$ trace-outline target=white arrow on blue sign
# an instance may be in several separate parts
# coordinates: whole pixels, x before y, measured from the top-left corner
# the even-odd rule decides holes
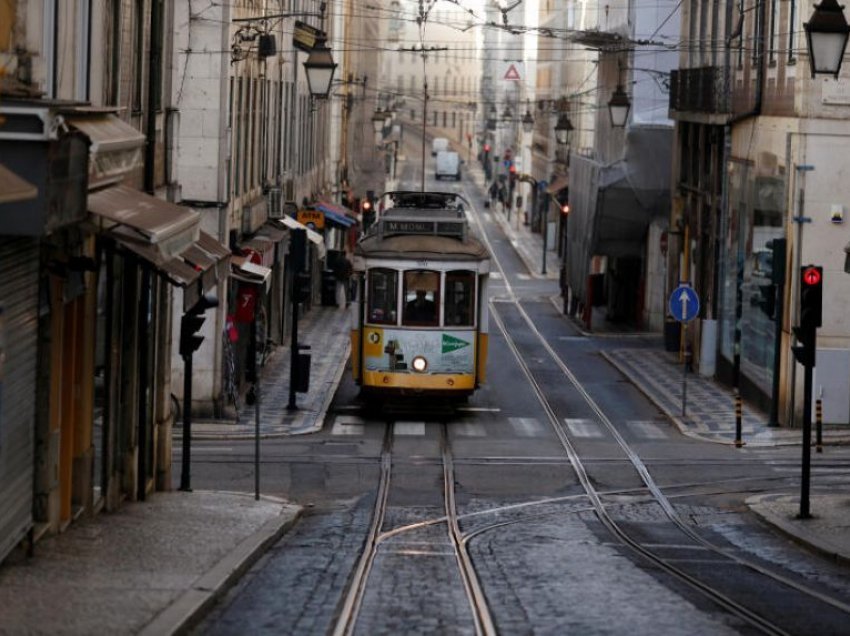
[[[697,316],[700,307],[699,298],[695,291],[688,285],[683,284],[676,288],[672,293],[669,300],[669,308],[670,312],[677,321],[684,322],[690,321]]]

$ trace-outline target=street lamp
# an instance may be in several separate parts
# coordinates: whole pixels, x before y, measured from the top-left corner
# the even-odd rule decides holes
[[[808,22],[804,24],[809,55],[810,70],[813,78],[818,74],[833,75],[836,79],[839,73],[850,30],[843,12],[843,6],[838,5],[837,0],[824,0],[819,4],[814,5],[815,10]]]
[[[504,120],[508,121],[512,119],[512,113],[509,107],[506,106],[502,116]]]
[[[557,143],[562,146],[567,145],[569,140],[569,133],[573,130],[573,126],[570,121],[566,113],[562,112],[559,116],[554,129]]]
[[[620,84],[618,85],[611,98],[608,103],[608,107],[612,126],[617,128],[621,128],[625,127],[627,121],[630,108],[630,100]]]
[[[533,129],[534,125],[534,119],[529,110],[528,109],[522,119],[522,125],[524,133],[531,133]]]
[[[326,46],[326,38],[322,36],[317,36],[315,43],[307,59],[303,64],[306,74],[311,95],[315,98],[327,99],[334,73],[337,66],[332,57],[330,49]]]

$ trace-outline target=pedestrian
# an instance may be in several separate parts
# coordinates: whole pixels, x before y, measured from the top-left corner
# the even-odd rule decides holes
[[[334,274],[336,282],[335,293],[335,300],[338,308],[343,308],[348,306],[350,302],[350,282],[353,271],[353,267],[349,259],[342,254],[335,260]]]
[[[488,193],[489,194],[489,198],[487,203],[487,207],[492,207],[495,202],[497,198],[498,192],[498,183],[495,181],[493,181],[490,186]]]

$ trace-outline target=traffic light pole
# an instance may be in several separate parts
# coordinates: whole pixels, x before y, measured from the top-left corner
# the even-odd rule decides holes
[[[192,393],[192,377],[193,373],[192,354],[183,355],[184,369],[184,384],[183,427],[181,469],[181,476],[180,491],[191,492],[190,463],[191,465],[191,415]]]
[[[298,372],[298,355],[299,351],[298,346],[298,292],[296,288],[297,283],[296,266],[292,262],[290,268],[291,284],[291,302],[292,314],[291,337],[291,358],[290,369],[289,398],[287,406],[287,410],[293,411],[298,409],[296,402],[296,375]]]
[[[783,310],[784,284],[776,284],[775,318],[774,351],[774,356],[772,386],[772,397],[768,422],[768,426],[779,426],[778,415],[779,401],[782,346]]]
[[[810,510],[811,435],[811,419],[813,372],[813,365],[807,364],[804,368],[804,390],[803,423],[802,463],[801,472],[801,487],[799,519],[807,519],[811,517]],[[809,336],[812,348],[814,348],[816,335],[813,329]]]

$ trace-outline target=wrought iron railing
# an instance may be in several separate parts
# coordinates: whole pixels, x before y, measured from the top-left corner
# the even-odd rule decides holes
[[[722,114],[731,112],[731,104],[730,87],[727,74],[724,68],[715,66],[673,70],[671,74],[670,99],[669,105],[672,111],[687,112],[715,113]]]

